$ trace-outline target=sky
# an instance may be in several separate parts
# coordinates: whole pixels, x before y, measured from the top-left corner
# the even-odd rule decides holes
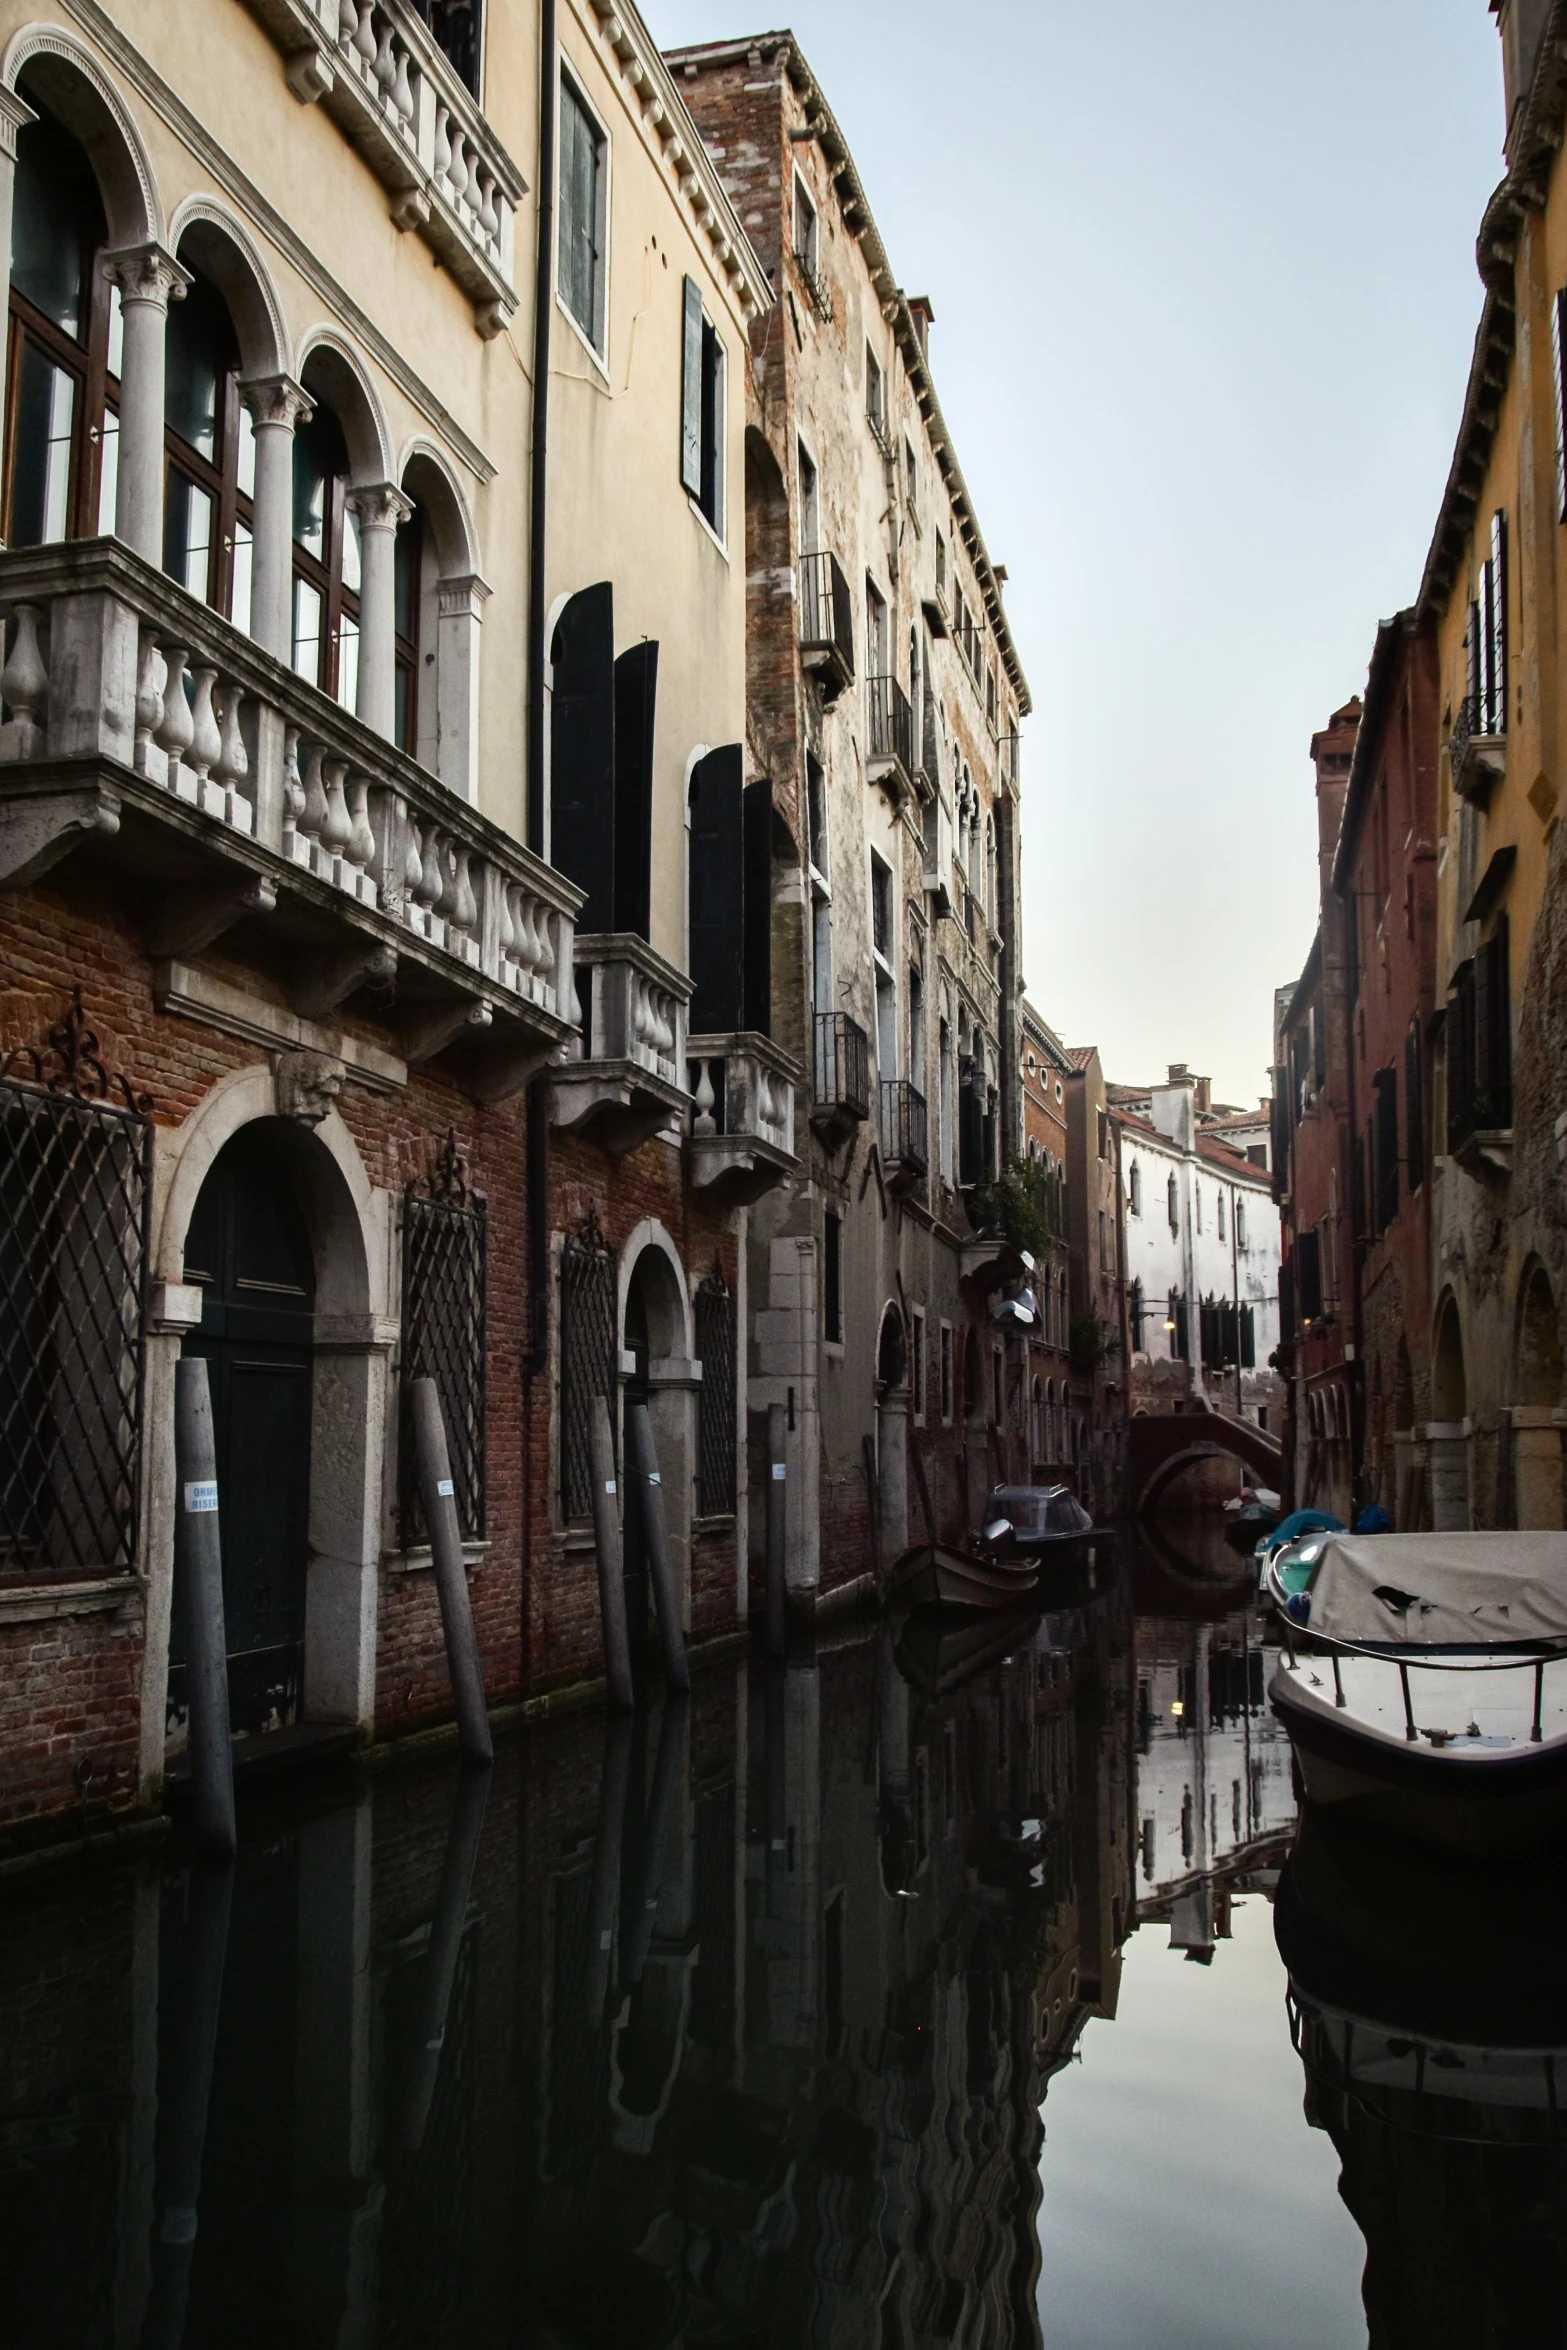
[[[1273,989],[1298,975],[1316,923],[1311,735],[1364,681],[1376,625],[1415,597],[1450,460],[1482,298],[1473,245],[1485,202],[1503,170],[1500,44],[1483,0],[815,0],[796,0],[786,16],[849,140],[899,282],[933,300],[932,371],[992,559],[1007,566],[1006,610],[1034,701],[1024,732],[1024,968],[1031,998],[1068,1044],[1098,1043],[1109,1076],[1143,1083],[1182,1060],[1242,1105],[1268,1091]],[[652,30],[668,46],[768,29],[736,0],[642,0]]]

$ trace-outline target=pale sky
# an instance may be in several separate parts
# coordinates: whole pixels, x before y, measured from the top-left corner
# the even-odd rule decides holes
[[[1069,1044],[1098,1042],[1112,1077],[1143,1082],[1182,1059],[1242,1104],[1266,1091],[1273,988],[1298,974],[1316,921],[1310,733],[1364,680],[1376,623],[1414,598],[1452,450],[1482,293],[1472,255],[1482,209],[1503,168],[1499,42],[1482,0],[796,0],[787,17],[848,136],[899,282],[933,298],[932,369],[993,560],[1008,566],[1007,611],[1035,701],[1024,744],[1024,966],[1032,998]],[[769,29],[734,0],[641,0],[653,31],[666,46]]]

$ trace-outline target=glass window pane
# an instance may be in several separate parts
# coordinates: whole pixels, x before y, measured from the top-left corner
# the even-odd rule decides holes
[[[214,504],[209,494],[171,465],[167,473],[164,542],[164,570],[190,593],[204,601],[208,600]]]
[[[293,584],[293,666],[296,673],[316,684],[320,678],[321,652],[322,600],[316,588],[306,580],[296,577]]]
[[[227,307],[214,286],[197,276],[182,299],[169,305],[166,339],[165,416],[170,428],[209,461],[216,462],[219,436],[220,400],[225,379],[234,355],[234,338]]]
[[[111,283],[109,299],[109,320],[106,364],[109,374],[117,378],[121,375],[123,366],[123,339],[124,321],[122,295],[118,284]]]
[[[417,604],[419,535],[417,508],[414,515],[398,529],[395,542],[394,575],[394,623],[396,634],[411,643],[417,639]]]
[[[45,114],[18,134],[12,219],[12,283],[59,328],[80,341],[86,340],[88,263],[105,236],[96,182],[84,151],[63,127]]]
[[[345,508],[342,544],[342,584],[347,591],[357,595],[361,587],[361,566],[359,524],[357,515],[351,508]]]
[[[356,708],[359,667],[359,624],[345,612],[342,617],[338,643],[338,672],[336,697],[342,706],[351,711]]]
[[[66,538],[69,524],[71,459],[77,385],[73,376],[53,363],[38,345],[23,339],[16,379],[11,529],[12,545],[48,543]]]
[[[570,86],[561,85],[560,127],[561,145],[560,203],[561,211],[558,269],[560,294],[574,318],[596,345],[598,338],[598,255],[596,247],[600,155],[597,129]]]
[[[105,412],[102,427],[100,476],[98,507],[98,531],[100,535],[112,535],[115,528],[117,496],[119,421],[116,411],[110,409]]]
[[[255,485],[255,450],[254,425],[249,409],[241,402],[238,408],[236,467],[237,486],[241,494],[253,498]]]
[[[229,615],[236,627],[246,634],[250,631],[253,560],[253,545],[251,531],[242,523],[236,523],[231,574]]]
[[[293,451],[293,536],[298,543],[319,560],[325,561],[326,490],[331,471],[328,438],[317,430],[317,421],[314,417],[295,431]]]
[[[414,747],[409,738],[409,720],[411,704],[411,677],[408,669],[399,662],[395,674],[394,742],[398,748],[410,752]]]

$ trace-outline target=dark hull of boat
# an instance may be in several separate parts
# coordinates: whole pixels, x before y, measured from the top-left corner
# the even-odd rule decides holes
[[[940,1606],[973,1610],[993,1610],[1014,1606],[1032,1596],[1038,1584],[1038,1562],[1031,1559],[1004,1564],[944,1544],[918,1544],[900,1559],[894,1569],[888,1592],[889,1604],[898,1608]]]
[[[1405,1837],[1478,1855],[1567,1840],[1567,1737],[1482,1759],[1415,1745],[1397,1746],[1329,1707],[1302,1700],[1280,1670],[1270,1682],[1270,1702],[1289,1734],[1307,1801]]]

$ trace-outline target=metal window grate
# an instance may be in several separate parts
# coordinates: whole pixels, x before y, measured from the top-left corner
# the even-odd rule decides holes
[[[613,1397],[615,1386],[615,1298],[612,1254],[605,1243],[592,1211],[578,1232],[566,1235],[561,1261],[560,1470],[562,1516],[569,1522],[587,1519],[591,1510],[592,1477],[590,1445],[593,1401],[597,1396]]]
[[[13,1052],[0,1061],[0,1572],[93,1573],[128,1571],[134,1563],[138,1511],[148,1208],[152,1135],[148,1100],[105,1072],[77,993],[66,1019],[50,1030],[47,1049]],[[19,1060],[32,1067],[31,1083],[13,1074]],[[113,1081],[125,1098],[123,1107],[107,1098]]]
[[[736,1505],[736,1326],[735,1299],[716,1263],[697,1289],[695,1304],[696,1343],[703,1372],[700,1394],[698,1457],[698,1513],[704,1517],[732,1513]]]
[[[405,1192],[403,1246],[403,1398],[399,1490],[400,1527],[405,1548],[427,1536],[418,1494],[410,1402],[411,1381],[423,1376],[434,1379],[443,1411],[460,1527],[465,1537],[478,1537],[484,1530],[486,1223],[485,1201],[470,1191],[452,1132],[425,1178],[416,1179]]]

